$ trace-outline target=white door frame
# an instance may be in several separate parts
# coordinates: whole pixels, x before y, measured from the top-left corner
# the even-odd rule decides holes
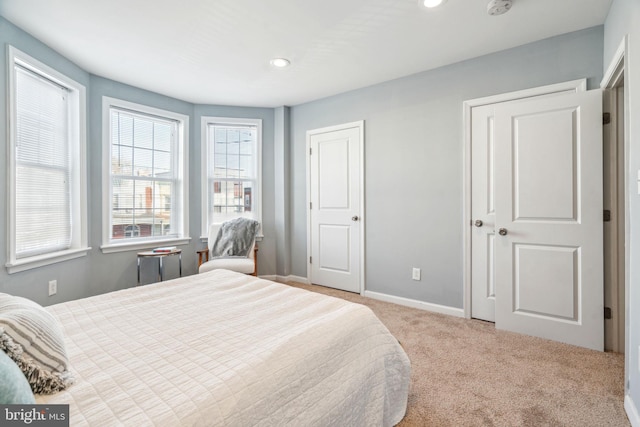
[[[632,190],[637,184],[633,178],[629,176],[629,148],[630,134],[629,99],[630,99],[628,78],[630,73],[625,72],[626,64],[625,66],[628,49],[628,35],[625,35],[622,40],[608,67],[600,84],[601,89],[612,89],[618,86],[622,79],[625,79],[624,86],[624,152],[623,154],[624,160],[623,164],[626,190],[624,193],[624,216],[625,220],[624,231],[624,260],[625,304],[624,313],[625,319],[624,323],[625,335],[625,374],[624,378],[625,400],[625,407],[628,394],[628,383],[630,369],[629,362],[629,311],[630,261],[629,247],[630,237],[630,222],[629,199]],[[613,128],[610,133],[615,134]]]
[[[472,195],[471,170],[471,113],[473,107],[510,101],[538,96],[551,95],[561,93],[586,91],[586,78],[534,88],[469,100],[463,102],[464,148],[463,160],[464,164],[463,171],[464,198],[463,203],[463,240],[464,251],[463,255],[464,281],[463,308],[465,318],[471,318],[471,248],[471,226],[472,222],[471,213],[471,199]]]
[[[360,137],[359,145],[360,149],[360,209],[359,220],[357,223],[361,227],[360,232],[360,257],[359,261],[360,275],[359,291],[360,295],[364,295],[365,289],[365,223],[366,219],[365,206],[365,199],[364,138],[364,120],[306,131],[306,210],[308,214],[309,212],[311,200],[311,157],[310,153],[312,136],[318,134],[343,130],[354,128],[358,128]],[[311,215],[307,214],[307,279],[309,283],[313,283],[311,264],[309,260],[311,252]]]

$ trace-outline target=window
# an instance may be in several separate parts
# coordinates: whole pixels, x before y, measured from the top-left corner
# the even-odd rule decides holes
[[[88,250],[87,243],[86,207],[85,110],[86,106],[85,87],[10,46],[9,51],[9,138],[8,142],[9,194],[9,249],[7,266],[9,274],[85,255]]]
[[[261,221],[261,146],[262,122],[258,119],[237,119],[210,117],[203,117],[202,122],[203,196],[202,235],[206,236],[209,225],[238,217],[248,217]]]
[[[103,252],[109,252],[155,246],[159,241],[166,242],[184,243],[188,241],[188,226],[186,172],[186,153],[188,117],[183,115],[110,98],[103,97],[103,128],[105,132],[104,152],[105,162],[105,195],[108,199],[104,205],[111,207],[105,215]]]

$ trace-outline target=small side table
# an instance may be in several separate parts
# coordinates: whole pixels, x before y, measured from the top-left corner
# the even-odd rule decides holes
[[[140,285],[140,267],[142,258],[158,258],[159,262],[159,281],[163,281],[164,266],[163,265],[163,258],[169,256],[178,255],[179,259],[179,274],[181,278],[182,272],[181,249],[176,249],[170,252],[163,252],[145,251],[137,253],[137,284]]]

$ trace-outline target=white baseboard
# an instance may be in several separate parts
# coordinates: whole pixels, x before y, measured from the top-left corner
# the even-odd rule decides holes
[[[365,290],[363,296],[379,300],[422,310],[458,317],[464,317],[464,310],[447,306],[440,305],[407,298],[401,297]],[[259,276],[265,279],[283,283],[287,283],[292,281],[308,285],[311,284],[307,278],[293,275],[286,276],[274,275]]]
[[[464,310],[452,307],[435,304],[407,298],[401,297],[365,290],[364,296],[367,297],[383,301],[432,312],[449,315],[456,317],[464,317]]]
[[[637,408],[630,396],[627,394],[624,400],[624,406],[631,425],[633,427],[640,427],[640,416]]]
[[[272,281],[277,281],[277,276],[275,275],[260,275],[259,278]]]
[[[283,283],[293,282],[291,281],[309,285],[310,283],[308,279],[307,278],[293,275],[290,275],[286,276],[276,276],[276,281],[285,282]]]

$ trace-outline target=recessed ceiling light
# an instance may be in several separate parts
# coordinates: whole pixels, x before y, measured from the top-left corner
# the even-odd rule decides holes
[[[290,61],[288,59],[282,58],[273,58],[275,59],[271,59],[270,64],[275,67],[280,68],[284,68],[290,65]]]
[[[425,7],[430,8],[434,8],[442,4],[447,0],[423,0],[423,3]]]

